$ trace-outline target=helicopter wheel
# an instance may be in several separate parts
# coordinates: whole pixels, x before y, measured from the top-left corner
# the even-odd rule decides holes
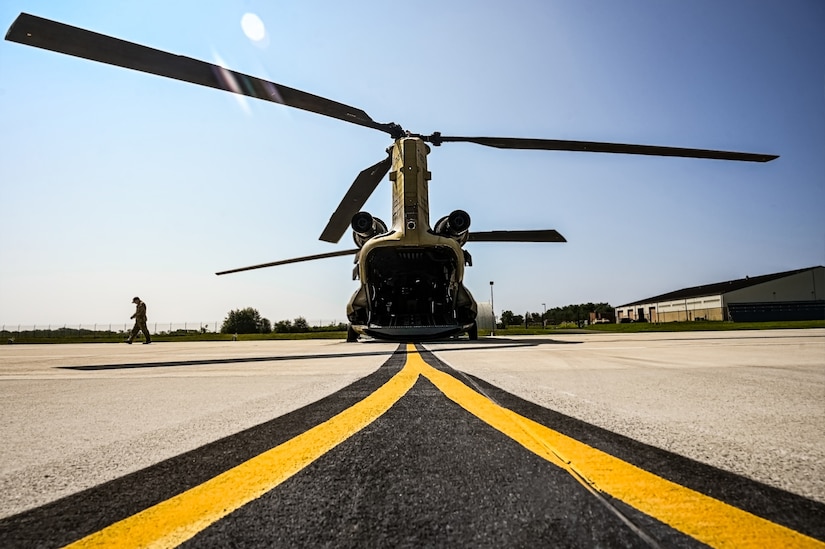
[[[472,326],[471,327],[468,331],[468,335],[469,339],[473,341],[478,340],[478,327],[477,322],[473,322]]]
[[[348,325],[347,330],[347,336],[346,341],[349,342],[357,342],[358,338],[359,337],[357,332],[352,328],[352,325]]]

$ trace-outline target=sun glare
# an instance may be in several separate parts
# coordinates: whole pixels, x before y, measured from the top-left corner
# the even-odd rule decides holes
[[[265,27],[263,22],[255,13],[245,13],[241,19],[241,26],[245,35],[252,41],[258,42],[264,39],[266,35]]]

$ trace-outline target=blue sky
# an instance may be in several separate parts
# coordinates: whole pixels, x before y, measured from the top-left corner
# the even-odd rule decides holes
[[[580,153],[499,150],[465,143],[446,144],[429,154],[431,218],[462,208],[470,213],[476,230],[555,228],[568,238],[567,244],[470,244],[475,265],[467,270],[466,283],[480,301],[490,300],[489,280],[495,281],[495,308],[524,312],[588,301],[617,305],[687,286],[825,264],[825,5],[820,0],[663,2],[659,1],[453,1],[436,3],[303,1],[137,2],[7,0],[0,5],[0,24],[5,30],[21,11],[227,67],[364,109],[378,122],[396,121],[413,132],[589,140],[781,154],[770,164]],[[214,271],[352,247],[349,234],[336,246],[317,238],[357,172],[381,159],[390,141],[386,134],[289,108],[3,41],[0,50],[0,325],[128,322],[135,294],[149,303],[150,322],[221,322],[231,308],[254,307],[273,321],[304,316],[312,323],[345,320],[345,303],[355,289],[349,257],[217,277]],[[384,181],[364,209],[389,219],[389,185]],[[255,42],[244,34],[240,20],[250,12],[264,23],[266,38]]]

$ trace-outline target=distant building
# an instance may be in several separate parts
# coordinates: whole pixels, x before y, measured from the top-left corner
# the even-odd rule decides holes
[[[687,288],[648,298],[616,307],[616,322],[665,322],[703,320],[761,321],[784,320],[804,320],[825,319],[825,266],[814,267]]]

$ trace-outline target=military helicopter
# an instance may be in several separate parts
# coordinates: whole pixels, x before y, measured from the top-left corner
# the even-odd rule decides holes
[[[377,123],[364,110],[202,61],[165,52],[21,12],[9,29],[6,40],[213,88],[297,108],[387,133],[393,141],[385,158],[359,173],[320,235],[321,240],[336,244],[350,227],[356,248],[265,263],[215,273],[220,275],[292,263],[349,255],[355,255],[353,278],[361,282],[346,308],[349,322],[347,341],[357,341],[359,334],[388,340],[426,340],[467,334],[470,339],[478,339],[478,305],[463,283],[464,267],[473,265],[471,255],[463,246],[468,242],[567,242],[556,230],[496,231],[470,232],[470,215],[458,209],[430,224],[427,158],[431,147],[453,142],[468,142],[495,148],[595,152],[761,162],[772,161],[777,155],[616,143],[505,137],[454,137],[435,132],[428,135],[413,133],[394,123]],[[390,225],[360,209],[388,172],[392,183],[392,220]]]

